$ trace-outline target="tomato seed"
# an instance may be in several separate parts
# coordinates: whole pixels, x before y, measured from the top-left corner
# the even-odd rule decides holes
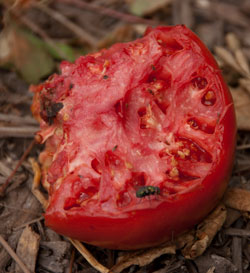
[[[211,91],[206,92],[202,98],[201,102],[202,102],[203,105],[207,106],[211,106],[215,104],[216,100],[216,98],[214,92],[210,90]]]
[[[177,167],[173,167],[169,173],[169,176],[172,178],[178,178],[179,174],[179,169],[178,171]]]
[[[211,125],[205,123],[197,120],[193,118],[194,119],[190,119],[186,122],[190,125],[190,127],[195,130],[200,130],[204,132],[205,133],[209,134],[213,134],[215,129],[215,127]]]
[[[199,129],[199,126],[196,120],[194,119],[189,119],[187,122],[190,126],[191,127],[196,130]]]
[[[197,77],[195,78],[191,81],[193,85],[193,87],[200,90],[204,89],[207,85],[208,83],[206,79],[207,78],[201,77]]]

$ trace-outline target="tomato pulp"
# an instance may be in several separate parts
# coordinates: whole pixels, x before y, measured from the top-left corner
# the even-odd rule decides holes
[[[127,43],[114,45],[109,49],[81,57],[73,64],[66,62],[61,63],[61,75],[52,75],[46,82],[32,88],[35,94],[32,109],[34,116],[40,121],[41,129],[37,134],[42,141],[46,143],[45,150],[40,154],[43,176],[43,184],[49,193],[49,205],[45,214],[46,224],[59,233],[90,244],[115,249],[135,249],[157,245],[172,238],[199,223],[216,205],[221,198],[227,186],[232,166],[234,152],[236,129],[234,109],[231,96],[222,78],[221,73],[213,57],[196,35],[184,26],[166,27],[148,28],[143,38]]]

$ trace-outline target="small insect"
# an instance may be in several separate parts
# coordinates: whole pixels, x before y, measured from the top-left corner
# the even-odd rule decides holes
[[[159,195],[160,193],[160,188],[156,186],[141,186],[136,192],[136,197],[138,198],[142,198],[146,196],[155,195]]]

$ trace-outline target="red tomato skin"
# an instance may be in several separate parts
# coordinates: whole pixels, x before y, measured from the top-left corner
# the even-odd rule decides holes
[[[234,149],[231,142],[235,135],[236,130],[234,121],[234,110],[232,104],[223,120],[225,126],[224,137],[225,141],[222,148],[224,155],[217,166],[210,175],[209,174],[199,188],[176,197],[176,199],[164,202],[154,209],[139,210],[124,215],[123,213],[115,218],[96,216],[90,217],[82,214],[82,212],[77,210],[67,215],[61,208],[60,200],[65,190],[62,186],[51,201],[48,209],[45,215],[46,225],[51,226],[57,232],[90,244],[112,249],[121,249],[126,250],[137,249],[155,246],[166,241],[171,240],[177,235],[186,231],[202,221],[207,214],[218,204],[226,189],[230,177],[232,166],[232,159],[234,155]]]
[[[230,177],[234,155],[236,135],[236,128],[235,115],[231,96],[224,82],[218,67],[211,54],[195,34],[183,26],[177,26],[175,27],[159,27],[156,29],[163,32],[174,31],[189,38],[196,43],[202,55],[205,56],[207,63],[215,69],[215,74],[218,78],[227,108],[223,117],[220,118],[219,123],[223,127],[221,136],[223,140],[220,149],[220,155],[214,162],[210,172],[199,186],[187,192],[172,197],[161,202],[155,207],[125,212],[121,210],[119,214],[111,215],[105,215],[100,212],[92,215],[86,214],[84,208],[67,211],[63,210],[65,193],[70,190],[68,181],[63,181],[59,188],[54,191],[49,200],[49,206],[45,214],[46,225],[51,227],[59,233],[84,242],[98,246],[113,249],[122,249],[126,250],[143,248],[157,245],[171,239],[193,227],[202,221],[220,201],[226,189]],[[145,33],[147,34],[154,30],[150,29]],[[149,203],[154,201],[147,200]],[[178,34],[175,35],[177,40]]]

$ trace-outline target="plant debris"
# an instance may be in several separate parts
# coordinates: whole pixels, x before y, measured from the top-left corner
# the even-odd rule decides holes
[[[250,219],[250,71],[249,63],[250,59],[250,7],[249,0],[236,1],[196,0],[162,0],[152,1],[130,0],[123,1],[119,0],[57,0],[53,1],[17,0],[1,1],[0,70],[0,186],[6,189],[0,200],[0,272],[76,272],[124,272],[137,273],[146,272],[159,273],[172,272],[195,273],[247,273],[250,269],[250,249],[249,245]],[[46,207],[46,194],[39,191],[39,171],[34,179],[38,184],[33,185],[33,169],[37,171],[38,167],[32,158],[36,159],[43,145],[38,144],[29,150],[28,158],[20,159],[31,143],[38,126],[31,116],[30,109],[32,94],[27,90],[30,83],[34,84],[58,71],[60,61],[65,60],[72,61],[79,56],[110,45],[114,43],[132,40],[142,35],[147,26],[159,24],[171,25],[176,24],[186,24],[201,37],[216,57],[233,96],[235,104],[238,127],[236,158],[228,190],[221,204],[200,224],[190,231],[160,246],[131,252],[127,251],[113,251],[87,245],[60,236],[46,227],[42,215],[42,207],[32,193],[33,190]],[[44,110],[49,122],[53,122],[53,118],[63,105],[51,105]],[[4,186],[9,176],[8,187]],[[89,259],[89,264],[83,256]]]

